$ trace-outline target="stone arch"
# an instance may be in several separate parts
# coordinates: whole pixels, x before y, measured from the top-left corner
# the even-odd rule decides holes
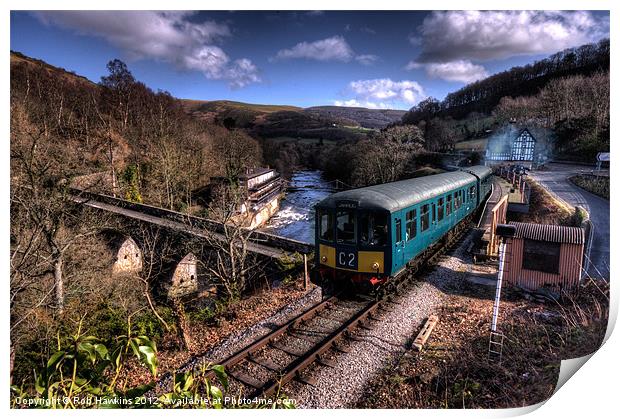
[[[199,282],[198,279],[198,259],[194,254],[190,252],[180,260],[172,272],[171,283],[167,293],[169,298],[174,298],[186,295],[197,291]]]
[[[120,232],[109,230],[103,234],[107,239],[108,247],[112,253],[113,258],[112,271],[112,275],[133,274],[139,274],[142,270],[144,259],[142,251],[134,239]]]

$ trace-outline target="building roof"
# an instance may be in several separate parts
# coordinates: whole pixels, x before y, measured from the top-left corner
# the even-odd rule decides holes
[[[239,178],[242,179],[251,179],[258,176],[271,172],[275,172],[274,171],[273,169],[265,168],[252,168],[246,170],[246,173],[240,175]]]
[[[459,187],[463,187],[477,180],[474,176],[461,170],[439,174],[377,185],[340,192],[331,195],[317,205],[321,207],[336,208],[339,202],[343,201],[354,202],[357,208],[394,211],[451,191]]]
[[[541,224],[514,222],[508,223],[516,227],[515,237],[520,238],[550,242],[574,244],[584,244],[585,240],[585,232],[583,228]]]

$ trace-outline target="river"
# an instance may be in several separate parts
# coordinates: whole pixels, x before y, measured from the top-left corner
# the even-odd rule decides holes
[[[261,230],[267,232],[294,239],[314,244],[314,223],[315,218],[314,205],[334,192],[333,185],[324,179],[321,171],[300,171],[294,173],[289,183],[287,194],[280,204],[280,208]]]

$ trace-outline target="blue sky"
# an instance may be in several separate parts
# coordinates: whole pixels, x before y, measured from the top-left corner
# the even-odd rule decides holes
[[[155,90],[167,90],[176,97],[207,100],[227,99],[254,103],[287,104],[300,106],[339,105],[407,109],[428,96],[440,98],[472,81],[517,65],[531,62],[563,49],[609,37],[609,16],[607,12],[502,11],[492,12],[452,11],[446,12],[412,11],[390,12],[252,12],[46,11],[42,12],[11,12],[11,49],[83,75],[96,82],[106,73],[106,63],[115,57],[124,60],[136,78]]]

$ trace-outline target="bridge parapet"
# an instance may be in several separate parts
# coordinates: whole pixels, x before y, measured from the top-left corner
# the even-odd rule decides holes
[[[216,221],[150,205],[137,203],[103,194],[95,193],[73,188],[72,190],[79,201],[94,201],[103,203],[138,212],[156,217],[189,225],[193,227],[218,233],[224,232],[224,224]],[[308,254],[314,251],[314,245],[309,243],[259,231],[252,231],[249,240],[254,243],[283,250],[292,253],[297,252],[303,254]]]

